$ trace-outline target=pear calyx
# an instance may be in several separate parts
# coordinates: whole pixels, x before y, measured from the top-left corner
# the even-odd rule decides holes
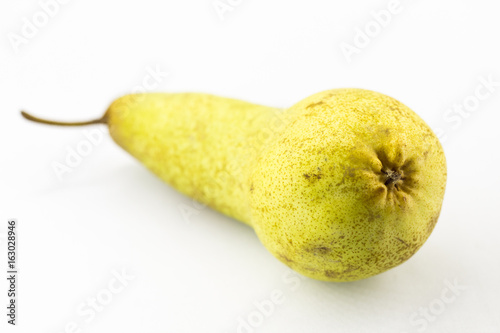
[[[385,170],[387,171],[382,170],[382,173],[384,173],[386,179],[384,183],[384,185],[388,186],[391,184],[395,184],[399,181],[403,179],[402,174],[396,171],[392,170]]]

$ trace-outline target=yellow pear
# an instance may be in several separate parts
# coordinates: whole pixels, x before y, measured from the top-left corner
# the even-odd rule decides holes
[[[301,274],[316,279],[330,281],[349,281],[367,278],[401,264],[413,255],[429,237],[439,217],[446,185],[446,162],[442,147],[431,129],[410,109],[395,99],[373,91],[358,89],[336,89],[315,94],[286,109],[273,108],[206,94],[192,93],[150,93],[126,95],[114,101],[101,119],[86,122],[64,123],[39,119],[23,112],[24,117],[34,121],[57,125],[81,125],[103,123],[108,125],[110,134],[116,142],[158,176],[181,192],[198,200],[221,212],[253,227],[264,246],[278,259]]]

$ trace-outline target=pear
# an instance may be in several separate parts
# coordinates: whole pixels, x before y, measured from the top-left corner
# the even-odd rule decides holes
[[[438,138],[420,117],[399,101],[377,92],[359,89],[336,89],[317,93],[286,109],[268,107],[237,100],[199,93],[150,93],[126,95],[114,101],[101,119],[86,122],[66,123],[43,120],[22,112],[26,119],[56,125],[81,125],[101,123],[108,125],[110,134],[116,143],[140,161],[156,175],[179,191],[211,207],[252,227],[265,247],[279,260],[299,273],[315,279],[329,281],[353,281],[379,274],[406,261],[423,245],[436,225],[442,205],[447,177],[445,156]]]

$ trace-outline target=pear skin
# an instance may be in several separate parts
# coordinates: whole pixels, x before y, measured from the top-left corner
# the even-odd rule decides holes
[[[142,163],[160,178],[181,192],[225,214],[253,227],[264,246],[279,260],[301,274],[315,279],[329,281],[353,281],[379,274],[406,261],[423,245],[436,225],[442,205],[446,182],[446,161],[442,147],[434,133],[417,114],[395,99],[373,91],[358,89],[334,89],[315,94],[286,109],[267,107],[233,99],[198,93],[150,93],[126,95],[114,101],[101,119],[76,123],[63,123],[44,120],[22,113],[29,120],[56,125],[81,125],[106,123],[114,141]]]
[[[351,281],[365,278],[381,273],[406,261],[423,245],[436,225],[440,212],[444,194],[447,174],[445,157],[438,139],[424,121],[407,107],[393,98],[371,91],[355,89],[338,89],[316,94],[298,103],[286,112],[294,119],[277,138],[266,145],[252,169],[251,189],[252,224],[262,243],[281,261],[300,273],[315,279],[330,281]]]
[[[283,110],[253,104],[233,99],[198,93],[183,93],[177,94],[149,93],[137,95],[128,95],[118,99],[110,106],[106,114],[110,134],[116,143],[140,161],[160,178],[184,194],[206,204],[210,207],[247,224],[251,224],[251,212],[249,204],[249,190],[248,183],[249,167],[256,157],[264,142],[268,140],[269,125],[275,115],[279,114]]]

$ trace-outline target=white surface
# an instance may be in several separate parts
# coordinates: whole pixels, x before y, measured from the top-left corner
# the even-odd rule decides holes
[[[42,9],[37,1],[3,1],[0,6],[0,113],[1,171],[0,232],[4,233],[7,219],[14,216],[19,222],[19,326],[7,328],[5,310],[1,310],[0,332],[66,332],[64,327],[74,321],[82,332],[237,332],[241,318],[255,325],[240,332],[500,332],[500,217],[499,128],[500,85],[469,115],[448,123],[443,117],[454,104],[472,100],[482,76],[500,82],[499,8],[496,2],[484,0],[401,1],[401,10],[348,62],[340,48],[343,42],[352,44],[358,27],[364,29],[373,19],[370,12],[388,8],[389,1],[253,1],[222,0],[235,8],[221,21],[210,1],[75,1],[65,3],[43,28],[15,53],[7,33],[21,33],[24,17],[29,19]],[[66,120],[87,119],[101,115],[112,100],[142,84],[151,67],[170,73],[152,90],[207,92],[275,106],[289,106],[313,93],[337,87],[360,87],[380,91],[401,100],[425,119],[434,130],[443,129],[448,137],[444,143],[448,161],[449,180],[441,218],[427,244],[409,262],[378,276],[354,283],[334,284],[299,278],[266,251],[250,228],[210,210],[196,208],[193,202],[161,182],[104,135],[102,142],[92,146],[92,152],[59,181],[51,166],[55,162],[64,163],[68,147],[75,149],[86,140],[85,131],[95,128],[52,128],[28,123],[19,116],[20,108],[45,117]],[[86,303],[88,297],[104,296],[115,271],[124,270],[135,278],[92,318]],[[281,292],[282,300],[260,323],[255,302],[264,303]],[[198,212],[187,220],[179,213],[184,204]],[[0,304],[6,304],[6,279],[0,281]],[[1,239],[0,268],[5,273],[5,239]],[[454,295],[448,287],[451,282],[465,287]],[[426,320],[417,311],[431,307],[430,316]]]

